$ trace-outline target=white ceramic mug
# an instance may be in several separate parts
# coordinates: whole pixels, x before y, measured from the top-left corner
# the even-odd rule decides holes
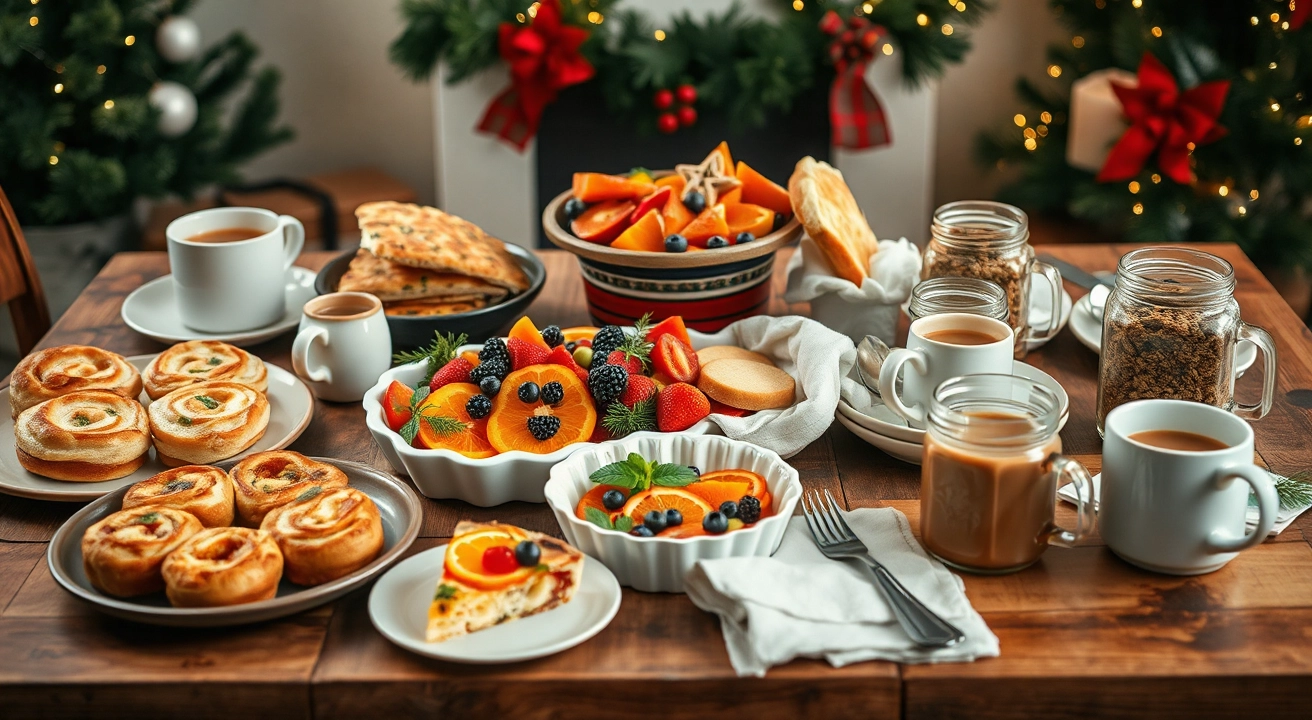
[[[951,378],[971,374],[1011,374],[1014,350],[1014,333],[1008,324],[992,318],[966,313],[943,313],[918,319],[911,324],[906,348],[894,349],[884,360],[878,381],[880,394],[885,404],[913,427],[924,428],[926,409],[935,389],[943,382]],[[925,336],[948,330],[962,330],[983,333],[993,338],[992,342],[976,345],[953,344],[929,339]],[[896,379],[906,366],[901,396],[896,391]]]
[[[1224,410],[1204,404],[1178,400],[1150,399],[1126,403],[1112,410],[1106,418],[1098,521],[1103,539],[1116,554],[1132,564],[1160,573],[1190,575],[1216,571],[1243,550],[1263,542],[1274,525],[1279,505],[1275,487],[1267,472],[1254,464],[1254,435],[1247,422]],[[1130,438],[1137,433],[1155,430],[1181,431],[1210,437],[1227,447],[1208,451],[1175,450],[1149,445]],[[1256,495],[1260,516],[1255,530],[1244,533],[1250,486]]]
[[[286,314],[286,273],[300,253],[304,243],[304,228],[296,218],[262,209],[243,207],[220,207],[190,213],[171,222],[166,229],[169,257],[179,315],[184,325],[195,330],[214,333],[247,331],[271,325]],[[203,233],[230,228],[251,228],[264,233],[249,239],[230,242],[196,242],[191,239]]]
[[[388,323],[380,301],[374,295],[354,292],[338,292],[317,297],[306,303],[291,353],[294,371],[306,382],[317,397],[331,401],[351,402],[361,400],[366,392],[391,365],[392,347]]]

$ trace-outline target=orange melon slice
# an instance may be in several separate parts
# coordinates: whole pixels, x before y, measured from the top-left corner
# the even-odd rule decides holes
[[[792,214],[792,209],[789,194],[786,189],[776,184],[750,167],[745,163],[739,160],[736,170],[736,177],[742,182],[741,189],[741,201],[765,207],[775,212],[783,214]]]
[[[717,205],[706,209],[683,228],[682,234],[688,239],[689,243],[705,249],[707,239],[713,236],[718,235],[727,237],[728,229],[725,206]]]

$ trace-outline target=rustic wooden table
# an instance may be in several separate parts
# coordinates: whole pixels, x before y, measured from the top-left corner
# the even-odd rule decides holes
[[[1279,536],[1210,575],[1190,579],[1152,575],[1120,562],[1093,536],[1074,549],[1051,549],[1038,564],[1012,576],[965,578],[968,596],[1001,640],[1002,657],[965,664],[903,666],[877,661],[836,669],[809,659],[774,669],[763,679],[738,679],[729,666],[717,622],[680,596],[624,591],[622,609],[610,626],[591,641],[552,657],[508,666],[462,666],[427,660],[395,648],[372,628],[366,613],[367,589],[316,611],[252,627],[201,631],[142,626],[103,616],[57,587],[44,560],[48,539],[77,506],[0,497],[0,717],[346,717],[450,714],[464,719],[508,715],[520,718],[702,717],[724,712],[747,718],[979,718],[1053,715],[1135,717],[1307,716],[1312,676],[1312,521],[1307,515]],[[1273,333],[1280,351],[1278,390],[1272,414],[1254,425],[1260,459],[1280,473],[1312,468],[1312,335],[1235,246],[1213,247],[1236,266],[1243,317]],[[830,489],[851,507],[894,506],[918,525],[919,468],[891,459],[837,425],[792,460],[807,487]],[[168,270],[163,253],[129,253],[115,257],[43,342],[95,344],[128,355],[160,351],[162,347],[124,327],[118,312],[128,292]],[[1071,420],[1062,434],[1067,451],[1097,472],[1101,445],[1092,422],[1098,360],[1067,331],[1027,360],[1056,377],[1072,395]],[[292,448],[387,467],[365,428],[359,405],[319,403],[311,426]],[[441,544],[460,518],[498,519],[559,535],[546,506],[514,503],[487,510],[449,501],[425,501],[425,522],[414,552]],[[564,326],[587,323],[581,280],[572,256],[547,251],[548,284],[530,311],[536,321]],[[1126,246],[1047,246],[1043,249],[1089,270],[1112,269]],[[290,336],[254,348],[266,360],[289,369]],[[807,311],[782,302],[783,272],[775,274],[771,315]],[[1240,381],[1241,397],[1258,391],[1256,370]],[[331,255],[303,255],[301,264],[318,269]]]

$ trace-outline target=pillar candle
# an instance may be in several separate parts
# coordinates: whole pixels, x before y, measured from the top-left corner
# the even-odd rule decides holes
[[[1068,165],[1096,173],[1100,170],[1112,145],[1118,140],[1127,127],[1120,102],[1111,88],[1111,81],[1132,87],[1138,85],[1135,74],[1120,69],[1110,68],[1091,73],[1073,83],[1071,95],[1070,123],[1066,153]]]

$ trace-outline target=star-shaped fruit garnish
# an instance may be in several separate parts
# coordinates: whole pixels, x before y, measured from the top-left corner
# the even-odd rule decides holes
[[[697,191],[704,195],[706,207],[714,206],[720,194],[727,192],[741,185],[741,181],[729,173],[730,169],[724,166],[724,157],[719,151],[713,151],[699,164],[676,164],[675,171],[686,180],[682,198],[686,199],[690,192]]]

